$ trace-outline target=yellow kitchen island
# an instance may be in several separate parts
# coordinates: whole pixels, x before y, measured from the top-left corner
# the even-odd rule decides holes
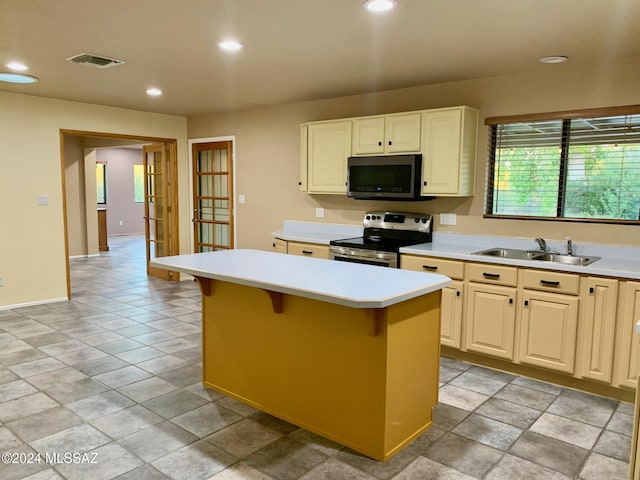
[[[198,280],[202,292],[203,380],[204,385],[268,413],[347,446],[356,451],[380,461],[386,461],[431,426],[433,407],[437,404],[439,373],[440,290],[451,283],[446,276],[252,250],[229,250],[161,258],[152,262],[154,266],[193,275]]]

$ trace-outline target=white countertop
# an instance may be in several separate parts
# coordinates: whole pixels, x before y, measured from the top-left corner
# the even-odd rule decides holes
[[[535,249],[536,246],[532,239],[514,237],[478,236],[443,233],[434,233],[433,242],[401,248],[399,253],[438,257],[488,263],[501,264],[570,272],[635,279],[640,279],[640,248],[632,247],[585,243],[574,243],[574,255],[601,256],[599,260],[587,266],[569,265],[531,260],[522,260],[476,255],[472,253],[491,248]],[[547,242],[551,250],[564,252],[564,246],[561,241]]]
[[[452,283],[449,278],[442,275],[342,262],[255,250],[238,249],[158,258],[151,262],[152,266],[185,273],[198,277],[210,278],[323,301],[355,308],[382,308],[442,289]]]
[[[574,254],[579,255],[588,255],[601,257],[601,259],[587,266],[574,266],[541,261],[511,259],[474,255],[472,253],[492,248],[534,249],[538,247],[532,238],[480,235],[471,235],[440,232],[433,232],[433,242],[401,248],[400,253],[446,258],[451,259],[527,267],[633,279],[640,279],[640,247],[623,246],[582,242],[574,242]],[[284,240],[301,241],[312,243],[327,244],[332,240],[361,236],[363,232],[362,227],[347,225],[337,225],[311,222],[285,221],[283,229],[272,233],[273,236]],[[550,250],[564,252],[566,247],[563,240],[546,240]]]
[[[272,236],[283,240],[315,243],[328,245],[331,240],[335,240],[349,238],[358,237],[363,235],[363,226],[340,224],[328,224],[316,222],[287,221],[284,222],[283,229],[272,233]]]

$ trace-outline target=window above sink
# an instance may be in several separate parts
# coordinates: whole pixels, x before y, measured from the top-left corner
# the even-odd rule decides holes
[[[581,111],[489,118],[485,122],[490,128],[486,217],[505,218],[563,220],[640,224],[640,198],[637,194],[640,189],[640,106],[632,106]]]

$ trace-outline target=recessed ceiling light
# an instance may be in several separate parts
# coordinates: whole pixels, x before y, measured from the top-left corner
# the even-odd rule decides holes
[[[14,71],[24,71],[29,70],[27,66],[21,63],[17,62],[12,62],[7,64],[6,63],[6,67]]]
[[[234,40],[225,40],[218,43],[219,48],[226,51],[236,51],[241,50],[244,46],[241,42]]]
[[[385,12],[391,10],[397,6],[397,0],[365,0],[363,4],[366,9],[373,12]]]
[[[158,96],[162,95],[163,91],[157,88],[148,88],[146,91],[147,95],[152,96]]]
[[[6,72],[2,72],[0,75],[0,81],[10,83],[22,84],[26,84],[38,82],[38,78],[29,75],[14,73]]]
[[[539,63],[552,64],[563,63],[567,61],[569,57],[565,56],[546,56],[548,57],[543,57],[539,59]]]

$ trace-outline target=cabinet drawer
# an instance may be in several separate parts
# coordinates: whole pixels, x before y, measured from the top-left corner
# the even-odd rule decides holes
[[[287,251],[288,254],[313,257],[318,258],[329,259],[329,246],[309,243],[293,242],[288,242]]]
[[[579,293],[579,284],[580,278],[578,274],[573,274],[535,270],[523,270],[523,288],[576,295]]]
[[[459,261],[446,260],[438,258],[407,255],[401,255],[401,268],[409,270],[420,271],[445,275],[453,279],[462,280],[464,275],[464,263]]]
[[[468,265],[469,281],[500,285],[513,286],[517,286],[517,268],[496,265],[471,263]]]

